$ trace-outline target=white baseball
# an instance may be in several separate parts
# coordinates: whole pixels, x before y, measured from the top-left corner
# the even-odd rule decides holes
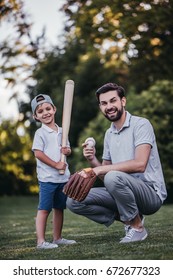
[[[94,138],[92,137],[90,137],[86,139],[85,142],[89,148],[91,148],[95,146],[96,142]]]

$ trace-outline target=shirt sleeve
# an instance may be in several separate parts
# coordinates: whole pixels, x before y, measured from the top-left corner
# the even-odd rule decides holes
[[[102,159],[105,160],[109,160],[110,162],[111,158],[108,142],[109,144],[108,138],[109,140],[110,134],[108,129],[105,134],[104,141],[103,154]]]
[[[153,128],[151,124],[147,119],[143,118],[141,118],[136,125],[134,131],[134,143],[135,147],[142,144],[150,144],[153,148],[153,145],[155,141],[155,136]]]
[[[44,142],[39,132],[39,130],[37,130],[34,136],[34,138],[32,146],[32,151],[37,150],[44,151]]]

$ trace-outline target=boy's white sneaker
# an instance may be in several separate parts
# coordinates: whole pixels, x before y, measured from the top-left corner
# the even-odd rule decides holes
[[[74,240],[70,240],[63,238],[56,240],[53,241],[53,244],[58,244],[59,245],[63,244],[68,245],[74,244],[77,242]]]
[[[58,247],[58,245],[56,244],[51,243],[47,242],[42,242],[41,244],[37,244],[37,249],[53,249]]]

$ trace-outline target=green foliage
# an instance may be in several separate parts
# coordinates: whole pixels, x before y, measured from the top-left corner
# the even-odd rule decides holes
[[[31,81],[32,72],[35,68],[38,61],[44,57],[45,50],[45,46],[44,29],[41,35],[37,36],[36,38],[32,38],[32,26],[33,24],[30,19],[30,15],[26,12],[24,2],[23,0],[10,0],[6,1],[0,1],[0,22],[4,22],[4,26],[7,30],[7,35],[1,40],[0,47],[0,74],[2,78],[6,81],[6,85],[11,87],[11,95],[16,101],[20,100],[19,96],[19,92],[16,86],[22,86],[30,83]]]
[[[119,0],[115,0],[111,2],[107,0],[103,1],[85,1],[81,0],[77,1],[72,0],[64,4],[64,10],[70,20],[69,32],[81,39],[81,42],[86,45],[88,49],[92,47],[96,49],[102,53],[107,65],[114,65],[114,71],[124,75],[124,78],[128,76],[130,84],[134,86],[138,93],[147,88],[155,81],[159,79],[172,79],[173,65],[173,59],[171,55],[173,44],[173,38],[172,34],[173,26],[172,16],[173,10],[173,1],[161,0],[155,1],[145,0],[147,1]]]
[[[52,98],[57,108],[56,119],[57,122],[60,126],[62,122],[62,113],[64,94],[64,89],[66,79],[71,79],[75,81],[75,88],[73,106],[71,123],[70,132],[70,141],[72,146],[76,146],[79,134],[88,123],[91,120],[97,115],[98,109],[95,96],[95,91],[98,85],[103,83],[103,81],[110,77],[109,71],[107,71],[105,76],[102,67],[99,57],[95,54],[91,54],[85,55],[78,53],[79,48],[74,46],[73,51],[73,62],[71,59],[71,51],[67,48],[67,53],[63,57],[58,51],[58,54],[50,53],[47,58],[39,64],[34,72],[34,78],[38,81],[37,86],[28,88],[28,93],[31,99],[37,94],[42,93],[49,94]],[[22,105],[19,110],[24,114],[24,119],[27,119],[30,114],[30,106],[27,107]],[[70,66],[67,73],[67,65],[70,60]]]
[[[24,0],[10,0],[0,2],[0,20],[9,22],[14,29],[14,33],[0,45],[1,65],[1,76],[13,85],[27,84],[28,78],[37,81],[36,85],[27,87],[27,93],[30,101],[37,93],[46,93],[50,95],[57,107],[56,122],[61,125],[63,102],[64,86],[67,79],[75,80],[75,88],[71,127],[69,136],[73,152],[69,158],[70,168],[72,172],[87,165],[82,153],[81,144],[87,137],[92,136],[96,139],[97,156],[101,161],[104,134],[109,124],[99,111],[94,94],[95,90],[104,83],[111,81],[122,85],[129,91],[127,108],[131,113],[145,116],[152,121],[156,133],[159,150],[167,183],[168,189],[173,190],[172,163],[173,140],[172,127],[172,81],[173,63],[172,59],[173,35],[172,37],[173,23],[172,19],[173,5],[173,0],[144,1],[120,0],[88,1],[74,0],[66,1],[62,8],[67,18],[64,29],[63,47],[57,46],[51,51],[45,51],[44,31],[35,41],[31,37],[32,25],[29,19],[29,15],[24,11]],[[2,183],[1,193],[28,193],[30,184],[34,190],[36,185],[35,170],[35,161],[30,149],[34,133],[38,126],[33,120],[29,102],[19,101],[19,110],[23,117],[19,123],[14,124],[3,122],[0,130],[2,135],[7,135],[2,147],[2,158],[0,162],[0,179]],[[23,136],[16,134],[19,124],[23,127],[25,132]],[[18,93],[14,88],[13,96],[18,101]],[[24,159],[23,154],[28,154],[28,160]],[[25,121],[30,124],[26,130]],[[32,61],[29,66],[28,57]]]
[[[109,121],[100,113],[98,113],[98,114],[94,119],[90,121],[88,125],[81,133],[78,141],[78,145],[77,148],[74,149],[74,157],[76,164],[74,164],[76,170],[79,170],[85,167],[88,165],[85,158],[83,157],[82,148],[82,143],[84,143],[86,138],[91,137],[93,137],[94,138],[96,142],[96,147],[95,145],[96,151],[96,155],[100,161],[102,161],[103,143],[105,131],[107,130],[110,125]]]
[[[36,184],[35,167],[35,163],[33,155],[31,151],[31,141],[30,137],[25,128],[22,124],[18,123],[13,124],[8,121],[4,121],[0,127],[0,146],[1,150],[0,165],[0,184],[1,186],[0,191],[0,195],[11,195],[28,194],[34,192],[34,193],[38,191]]]
[[[135,93],[130,93],[127,97],[128,101],[127,102],[127,109],[133,113],[133,114],[140,115],[149,119],[153,125],[156,134],[157,142],[163,168],[168,189],[173,188],[173,176],[172,178],[173,170],[173,160],[172,162],[173,154],[173,132],[172,128],[173,118],[173,102],[172,104],[173,96],[173,81],[159,81],[154,84],[147,91],[143,91],[140,96],[133,94]]]

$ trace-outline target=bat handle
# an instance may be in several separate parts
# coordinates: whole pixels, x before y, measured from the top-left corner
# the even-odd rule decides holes
[[[61,154],[61,162],[65,162],[66,156],[63,154]],[[62,175],[64,175],[65,171],[66,170],[61,169],[63,170],[59,170],[59,174]]]

